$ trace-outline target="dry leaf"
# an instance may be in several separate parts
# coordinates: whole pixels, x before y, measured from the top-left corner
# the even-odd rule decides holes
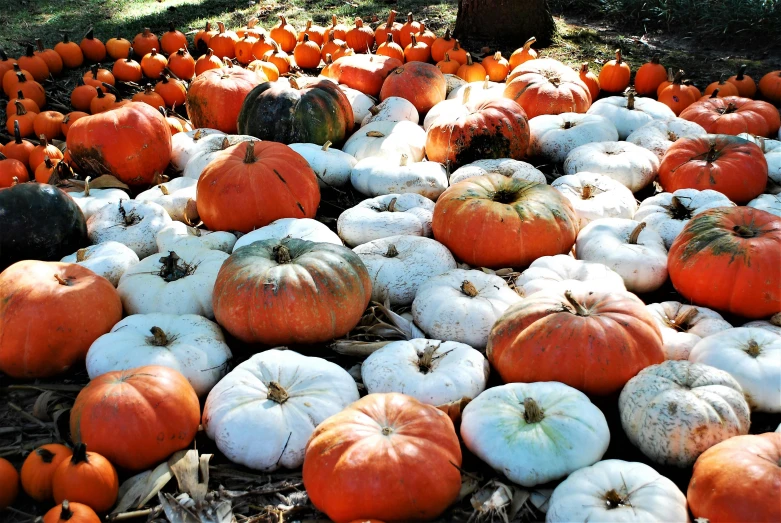
[[[119,491],[119,501],[112,513],[117,513],[124,512],[128,510],[136,510],[141,508],[149,501],[169,482],[173,475],[168,464],[164,462],[153,470],[148,470],[130,478],[121,485]]]
[[[172,523],[200,523],[199,519],[192,510],[186,507],[170,494],[159,492],[158,494],[158,498],[168,520]]]
[[[90,180],[90,189],[102,189],[115,188],[129,191],[129,187],[114,176],[106,174]],[[83,191],[86,183],[83,181],[70,179],[68,182],[71,187],[70,191]]]
[[[194,450],[181,451],[177,452],[169,459],[168,464],[173,474],[177,480],[180,492],[189,494],[196,502],[204,500],[208,491],[208,484],[209,474],[208,463],[212,456],[211,454],[206,454],[199,457],[198,450]],[[199,476],[203,478],[203,482],[200,482]]]
[[[43,421],[51,421],[51,418],[48,413],[48,410],[52,403],[57,397],[56,393],[52,391],[45,391],[39,395],[34,404],[32,412],[33,416]]]

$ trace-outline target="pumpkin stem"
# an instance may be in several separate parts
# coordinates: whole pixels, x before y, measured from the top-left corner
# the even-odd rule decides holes
[[[390,212],[395,212],[396,202],[397,204],[397,199],[395,196],[390,202],[387,207],[387,211]]]
[[[744,80],[745,74],[745,73],[747,66],[746,64],[741,64],[738,69],[737,74],[735,80],[740,81]]]
[[[380,111],[380,109],[376,106],[374,105],[369,108],[369,112],[373,115],[377,115]]]
[[[737,225],[733,227],[733,231],[739,236],[743,238],[752,238],[756,236],[755,230],[751,227],[747,225]]]
[[[90,185],[89,185],[91,178],[90,176],[87,176],[85,180],[84,192],[84,196],[86,197],[90,195]]]
[[[711,143],[710,147],[706,155],[705,160],[707,163],[711,163],[715,161],[718,157],[719,155],[715,143]]]
[[[90,27],[85,35],[85,38],[89,40],[95,39],[94,38],[94,28],[92,27]]]
[[[583,186],[581,193],[581,197],[584,201],[585,200],[591,199],[594,195],[596,187],[590,184],[587,184]]]
[[[620,65],[622,62],[622,56],[620,48],[615,51],[615,60],[617,65]]]
[[[436,351],[440,346],[440,344],[427,344],[427,345],[422,354],[419,355],[418,366],[419,371],[424,375],[429,373],[432,369],[435,357],[434,355]]]
[[[486,74],[483,85],[483,89],[489,89],[490,76]]]
[[[536,41],[536,37],[532,36],[524,43],[523,48],[522,48],[524,52],[528,52],[531,47]]]
[[[89,461],[87,453],[87,446],[83,443],[78,443],[74,449],[73,454],[71,458],[71,464],[76,464]]]
[[[82,248],[77,251],[76,255],[77,259],[77,262],[82,262],[86,259],[87,249],[88,248]]]
[[[605,493],[604,497],[606,504],[608,510],[610,510],[622,507],[626,507],[631,506],[614,488]]]
[[[68,521],[73,517],[74,513],[70,509],[68,500],[63,500],[61,505],[61,509],[60,520],[64,521]]]
[[[247,143],[245,153],[244,164],[250,164],[255,163],[257,160],[254,149],[255,147],[255,143],[256,142],[252,141]],[[227,138],[224,140],[227,141]]]
[[[55,274],[54,277],[60,285],[66,286],[70,286],[71,285],[69,281],[63,278],[59,274]]]
[[[386,427],[383,427],[381,431],[382,435],[387,436],[391,435],[393,433],[393,429],[390,427]]]
[[[39,456],[43,463],[47,463],[48,464],[52,463],[55,456],[55,454],[49,450],[42,447],[35,450],[35,453]]]
[[[23,104],[18,100],[16,100],[14,104],[16,108],[16,114],[20,116],[28,114],[27,113],[27,111]],[[15,122],[15,130],[17,126],[18,128],[18,120],[14,120]]]
[[[400,166],[406,166],[408,162],[408,155],[406,154],[401,154],[400,159]]]
[[[633,90],[629,90],[627,94],[627,104],[626,108],[629,110],[634,110],[635,108],[635,91]]]
[[[395,245],[394,244],[390,244],[384,256],[388,258],[392,258],[397,257],[399,253]]]
[[[20,131],[19,122],[18,120],[14,120],[14,142],[17,144],[21,144],[22,140]],[[21,106],[21,102],[16,102],[19,103]],[[18,105],[17,107],[17,112],[18,110]]]
[[[632,245],[636,245],[639,237],[640,233],[646,228],[647,224],[646,222],[640,222],[633,230],[629,236],[628,243]]]
[[[589,63],[587,62],[585,62],[581,64],[580,73],[585,74],[589,73]]]
[[[464,89],[463,91],[462,100],[462,104],[467,104],[471,95],[471,91],[472,87],[471,85],[467,85]]]
[[[651,59],[651,63],[656,64],[660,64],[660,58],[659,54],[654,54]]]
[[[690,326],[692,319],[698,314],[698,310],[694,307],[690,307],[684,312],[679,312],[678,315],[669,322],[670,326],[675,329],[682,332],[686,332]]]
[[[573,295],[571,290],[567,290],[565,293],[565,297],[569,303],[575,310],[575,314],[578,316],[590,316],[589,310],[576,300]]]
[[[162,193],[162,194],[167,196],[170,195],[168,188],[163,185],[160,185],[158,186]]]
[[[279,404],[282,404],[289,399],[289,395],[287,391],[282,387],[282,385],[275,381],[271,381],[266,388],[268,389],[267,398]]]
[[[273,252],[275,257],[275,261],[279,264],[284,264],[291,263],[292,260],[289,249],[287,246],[279,244],[273,248]]]
[[[526,397],[523,402],[524,410],[524,419],[527,424],[533,423],[537,423],[541,422],[544,418],[544,411],[540,407],[538,403],[531,397]]]
[[[474,297],[478,296],[478,290],[472,282],[466,280],[462,282],[460,289],[466,295],[470,297]]]
[[[161,271],[157,274],[167,282],[172,282],[188,276],[194,272],[195,267],[184,262],[179,263],[181,259],[174,251],[169,251],[169,255],[159,258],[159,262],[162,264]]]
[[[155,346],[162,347],[169,345],[169,340],[165,332],[160,328],[154,325],[150,330],[153,336],[149,340],[150,343]]]
[[[323,151],[328,151],[329,148],[332,144],[332,142],[327,140],[323,145],[321,149]]]
[[[386,136],[382,133],[378,131],[370,131],[366,133],[367,138],[368,137],[370,137],[381,138]]]

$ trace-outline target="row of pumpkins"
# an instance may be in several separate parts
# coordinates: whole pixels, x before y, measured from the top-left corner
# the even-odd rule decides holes
[[[781,412],[781,283],[781,220],[776,187],[781,181],[779,112],[767,103],[732,96],[695,103],[679,119],[667,105],[634,94],[570,103],[553,89],[580,90],[578,73],[550,59],[533,59],[519,65],[506,85],[447,78],[432,64],[357,53],[334,60],[324,78],[264,79],[235,65],[205,72],[192,81],[185,99],[194,130],[175,134],[161,112],[137,101],[78,119],[67,129],[65,154],[43,143],[25,158],[0,161],[0,247],[0,328],[0,371],[17,378],[46,378],[85,361],[91,381],[78,395],[70,420],[75,449],[50,444],[31,453],[22,468],[22,485],[31,498],[57,504],[45,521],[68,520],[76,511],[90,522],[113,507],[119,486],[115,466],[128,471],[147,470],[192,443],[200,423],[228,460],[262,471],[301,467],[311,502],[335,521],[431,519],[456,500],[461,484],[462,445],[516,484],[531,487],[562,479],[546,507],[548,521],[597,521],[619,516],[639,521],[688,521],[690,509],[695,517],[778,520],[781,434],[748,435],[751,411]],[[343,337],[356,327],[371,300],[412,308],[406,316],[391,315],[408,327],[408,338],[366,350],[358,376],[322,359],[275,348],[260,352],[228,372],[231,352],[222,331],[243,342],[268,346],[318,344]],[[695,469],[686,495],[647,464],[602,459],[611,437],[607,421],[588,396],[618,395],[622,429],[651,462]],[[340,215],[336,234],[315,219],[321,188],[349,185],[368,198]],[[660,288],[668,279],[692,305],[668,302],[646,305],[636,296]],[[0,504],[11,503],[18,480],[11,464],[0,462]],[[526,157],[562,166],[551,186]],[[658,179],[663,191],[637,204],[634,195]],[[471,398],[456,425],[445,412],[447,406]],[[132,193],[100,184],[106,173],[130,186]],[[525,268],[509,282],[490,269]],[[506,384],[486,389],[491,368]],[[735,329],[720,313],[743,318]],[[361,399],[356,377],[370,393]],[[158,183],[171,170],[183,175]]]

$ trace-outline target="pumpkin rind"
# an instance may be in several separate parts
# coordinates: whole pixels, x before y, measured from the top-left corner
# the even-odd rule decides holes
[[[446,98],[446,83],[444,75],[436,66],[422,62],[409,62],[391,72],[383,82],[379,95],[381,101],[393,96],[404,98],[411,102],[416,108],[419,114],[423,117],[432,107]]]
[[[236,134],[238,126],[237,121],[244,102],[249,94],[259,83],[258,77],[254,72],[236,67],[203,71],[191,84],[187,94],[187,112],[194,128],[208,128],[217,129],[225,133]]]

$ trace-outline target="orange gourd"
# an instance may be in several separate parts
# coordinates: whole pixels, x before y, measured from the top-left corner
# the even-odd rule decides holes
[[[432,60],[439,62],[444,60],[446,52],[450,51],[456,44],[456,40],[451,37],[450,29],[447,28],[444,36],[435,40],[431,45],[431,50]]]
[[[132,47],[138,57],[143,57],[148,54],[154,49],[155,50],[161,49],[160,43],[158,37],[148,28],[144,28],[142,32],[136,35],[132,43]]]
[[[410,37],[410,44],[408,44],[404,50],[404,59],[408,62],[416,61],[425,62],[429,62],[431,58],[430,50],[429,46],[424,43],[417,41],[417,38],[413,33]]]
[[[207,21],[205,25],[204,29],[200,30],[195,34],[194,39],[194,45],[197,51],[201,53],[206,52],[209,46],[209,42],[212,36],[218,32],[211,29],[211,23]]]
[[[268,60],[276,66],[281,76],[290,72],[290,62],[289,55],[278,46],[275,42],[275,46],[273,50],[266,53],[263,58],[264,60]]]
[[[501,52],[498,51],[491,55],[486,56],[482,61],[482,65],[486,71],[490,81],[497,82],[503,82],[509,73],[509,63],[506,59],[502,57]]]
[[[739,96],[748,98],[752,98],[756,95],[757,87],[756,82],[749,76],[745,74],[746,67],[745,63],[739,67],[737,74],[728,78],[727,81],[733,84],[738,88]]]
[[[579,78],[587,87],[591,96],[592,102],[597,100],[601,90],[598,78],[594,73],[590,71],[588,62],[583,62],[579,71]]]
[[[18,183],[23,183],[29,181],[28,167],[19,160],[6,157],[4,153],[0,153],[0,189],[10,187]]]
[[[19,122],[13,122],[10,134],[14,135],[14,140],[7,143],[3,149],[3,153],[7,158],[17,160],[23,163],[26,171],[29,161],[29,157],[35,146],[32,142],[23,139],[20,129]]]
[[[72,451],[67,447],[61,444],[54,443],[44,445],[36,449],[27,456],[21,468],[21,483],[24,490],[30,497],[39,502],[49,502],[52,497],[52,483],[54,473],[61,462],[72,456]]]
[[[420,32],[420,23],[415,21],[411,12],[407,14],[407,20],[399,29],[399,40],[400,46],[406,49],[406,47],[410,45],[411,41],[411,36]]]
[[[458,62],[450,60],[449,53],[450,52],[446,52],[444,60],[440,61],[436,65],[440,70],[443,74],[456,74],[461,66]]]
[[[279,19],[280,19],[279,24],[274,27],[270,30],[269,35],[273,41],[277,43],[280,49],[286,53],[293,51],[297,42],[297,35],[295,30],[292,25],[288,24],[286,18],[280,14]]]
[[[64,117],[62,113],[49,110],[37,114],[34,120],[34,131],[36,136],[44,135],[48,141],[62,136],[61,123]]]
[[[218,32],[209,40],[209,46],[217,58],[227,58],[231,59],[235,58],[235,46],[239,39],[235,32],[226,29],[224,24],[222,22],[218,22]]]
[[[79,119],[90,115],[86,112],[76,111],[72,111],[63,117],[61,124],[61,131],[63,136],[67,137],[68,132],[72,124]]]
[[[165,102],[165,106],[170,108],[177,106],[182,106],[185,104],[187,93],[187,89],[182,81],[172,78],[167,75],[163,75],[163,77],[155,86],[154,91],[158,93],[162,97]]]
[[[62,59],[58,53],[52,49],[46,49],[40,39],[36,39],[37,50],[35,52],[36,55],[43,59],[52,75],[56,76],[61,73],[64,65]]]
[[[375,30],[375,41],[378,46],[387,40],[387,35],[392,34],[395,42],[400,42],[400,34],[401,24],[394,21],[397,15],[397,11],[391,9],[387,21],[384,23],[379,25]]]
[[[89,70],[85,72],[82,78],[86,84],[91,85],[99,89],[102,88],[104,83],[107,83],[111,85],[115,85],[115,77],[109,70],[100,68],[100,64],[93,64]]]
[[[76,68],[82,65],[84,58],[83,53],[79,45],[70,41],[67,33],[63,33],[63,40],[55,45],[54,49],[60,56],[65,67],[70,68]]]
[[[222,68],[223,64],[221,60],[216,56],[214,55],[212,50],[208,49],[206,53],[198,58],[195,63],[195,75],[198,76],[209,70]]]
[[[34,124],[36,113],[28,113],[24,106],[20,102],[16,102],[16,114],[12,115],[9,115],[6,121],[6,129],[10,134],[15,132],[16,128],[18,127],[22,137],[34,136]]]
[[[536,37],[530,37],[521,48],[515,50],[511,55],[509,59],[509,63],[511,71],[523,63],[530,60],[535,59],[539,56],[536,51],[530,47],[536,42]]]
[[[168,67],[170,71],[180,79],[188,81],[192,79],[195,75],[195,60],[185,48],[181,48],[176,52],[170,55],[168,61]]]
[[[100,523],[101,519],[92,508],[85,504],[64,500],[62,503],[50,509],[43,517],[43,523]]]
[[[17,97],[10,100],[6,105],[6,117],[13,116],[16,112],[16,102],[19,101],[25,108],[27,112],[38,113],[40,112],[40,109],[35,101],[31,99],[25,97],[22,91],[17,91]]]
[[[81,42],[79,46],[81,49],[85,58],[89,61],[96,62],[100,62],[104,60],[107,52],[104,43],[98,39],[94,37],[94,30],[90,28]]]
[[[310,35],[308,33],[304,33],[302,41],[296,45],[293,55],[297,65],[303,69],[309,69],[316,68],[320,63],[321,59],[320,52],[320,48],[318,44],[310,39]]]
[[[458,76],[468,82],[478,82],[485,79],[487,75],[485,68],[481,64],[473,62],[470,54],[467,54],[467,59],[466,63],[460,66],[456,74]]]
[[[711,95],[714,91],[718,90],[717,97],[735,96],[739,96],[739,92],[737,86],[725,80],[723,76],[719,80],[708,85],[704,91],[703,95]]]
[[[34,80],[41,82],[48,78],[50,73],[49,68],[45,60],[41,57],[35,54],[32,44],[26,47],[26,53],[19,58],[17,62],[22,69],[28,71],[32,74]]]
[[[47,155],[44,159],[44,162],[37,167],[34,172],[34,178],[36,182],[46,184],[44,183],[48,183],[57,168],[57,164],[62,160],[58,159],[52,160]]]
[[[140,63],[143,74],[147,77],[153,79],[158,79],[167,66],[168,62],[164,54],[158,53],[156,49],[152,49],[148,54],[144,55]]]
[[[364,25],[361,18],[355,18],[355,26],[348,31],[345,38],[347,45],[359,53],[370,53],[375,43],[375,38],[374,31],[369,27]]]
[[[186,36],[175,28],[173,22],[169,22],[169,28],[160,38],[160,43],[162,52],[168,55],[171,55],[177,52],[181,47],[186,49],[188,44]]]
[[[31,151],[28,161],[29,168],[33,172],[42,164],[45,162],[46,156],[53,160],[63,158],[63,154],[61,150],[53,144],[49,144],[47,138],[43,135],[39,135],[40,144]]]
[[[82,78],[79,78],[78,84],[71,93],[71,99],[70,97],[71,104],[77,111],[90,112],[90,106],[92,99],[98,95],[98,91],[94,86],[85,84]]]
[[[650,62],[643,64],[638,70],[635,76],[634,88],[639,96],[652,96],[656,94],[660,84],[667,79],[667,70],[660,64],[659,55],[654,55]]]
[[[252,50],[255,44],[258,40],[256,37],[245,34],[242,38],[237,41],[235,45],[235,56],[238,62],[243,65],[246,65],[251,62],[254,56]]]
[[[116,502],[119,486],[118,475],[113,465],[105,457],[98,453],[86,450],[86,444],[78,443],[75,448],[71,457],[61,462],[55,471],[52,484],[54,501],[59,504],[65,501],[83,503],[99,513],[107,512]]]
[[[126,58],[118,59],[114,64],[112,68],[112,75],[118,80],[125,82],[139,82],[143,76],[143,72],[140,64],[132,58],[132,49],[129,49]]]
[[[599,74],[599,83],[602,90],[612,93],[616,93],[623,92],[629,85],[631,73],[631,69],[627,63],[623,61],[620,49],[615,51],[615,59],[604,64]]]
[[[682,70],[675,75],[672,83],[663,88],[661,92],[658,96],[658,100],[672,109],[676,116],[698,99],[692,91],[681,83]]]
[[[131,42],[121,36],[117,36],[108,40],[105,45],[107,53],[114,61],[119,60],[131,56]]]
[[[313,25],[313,20],[308,20],[304,30],[299,33],[297,37],[297,42],[303,41],[304,35],[308,36],[310,41],[312,41],[318,45],[318,48],[324,44],[325,38],[325,30],[322,26]]]
[[[376,53],[378,55],[394,58],[400,61],[404,62],[404,52],[400,46],[394,42],[394,37],[392,33],[387,33],[385,42],[378,46]]]

